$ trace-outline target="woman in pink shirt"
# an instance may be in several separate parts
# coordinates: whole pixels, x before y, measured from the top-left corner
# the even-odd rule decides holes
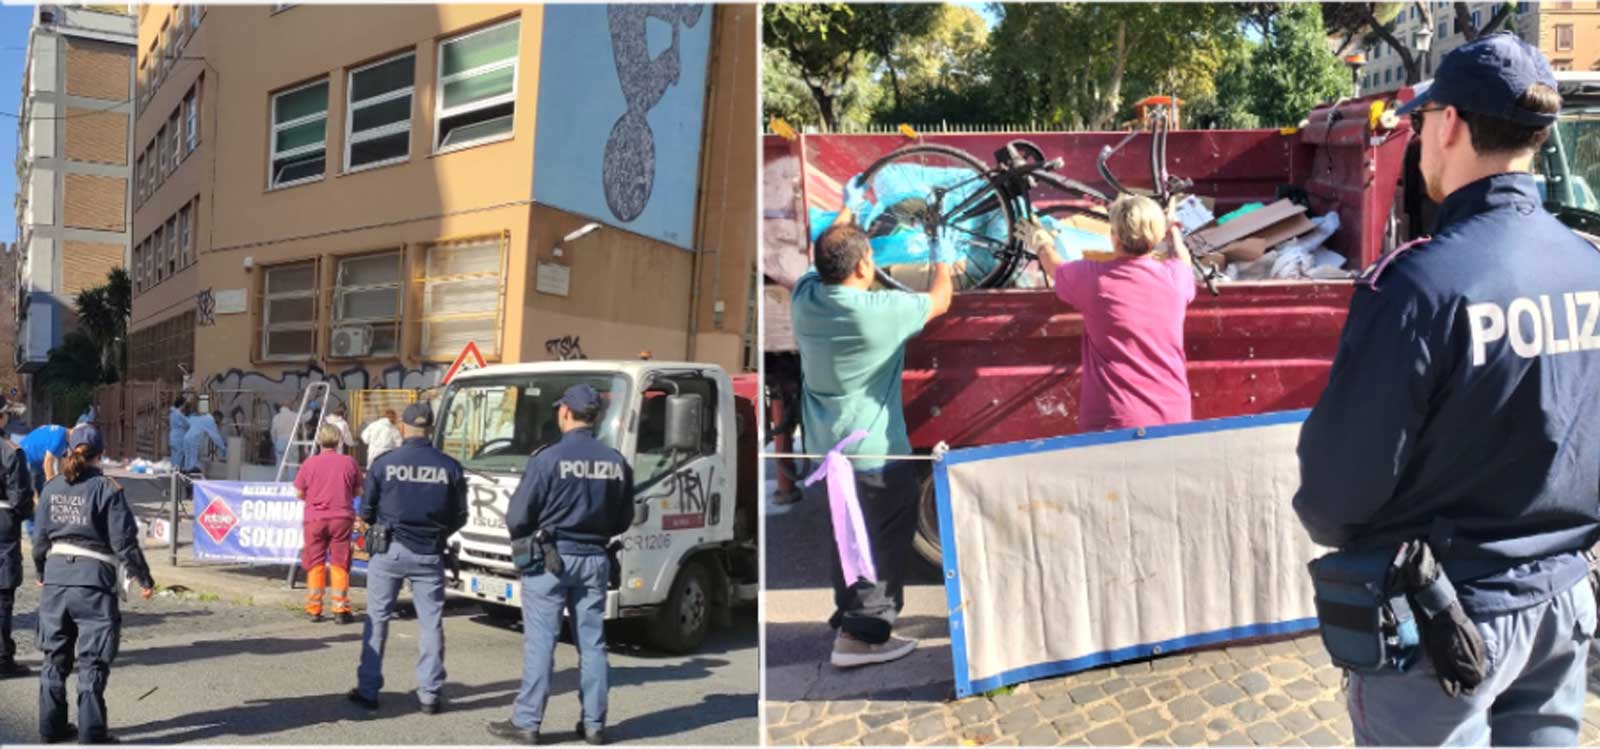
[[[1089,260],[1065,262],[1055,248],[1056,238],[1043,228],[1036,229],[1030,239],[1045,273],[1053,279],[1057,297],[1082,313],[1084,328],[1079,425],[1082,432],[1090,432],[1183,422],[1192,419],[1182,332],[1188,304],[1195,298],[1196,286],[1187,251],[1176,226],[1152,198],[1126,195],[1111,204],[1109,214],[1114,258],[1104,262]],[[1165,235],[1170,241],[1166,252],[1156,252]]]

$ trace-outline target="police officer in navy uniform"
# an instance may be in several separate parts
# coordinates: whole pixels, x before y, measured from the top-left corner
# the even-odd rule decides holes
[[[538,743],[552,675],[553,654],[564,610],[569,608],[580,659],[580,695],[583,713],[576,732],[591,744],[603,744],[607,711],[608,669],[604,629],[605,607],[611,568],[606,549],[611,539],[631,527],[633,515],[632,471],[621,454],[599,441],[593,433],[602,411],[602,401],[592,386],[581,384],[567,389],[558,403],[559,442],[532,454],[521,481],[511,497],[506,518],[512,539],[527,538],[541,530],[553,537],[559,552],[560,573],[552,573],[553,560],[545,560],[545,571],[520,577],[525,640],[522,684],[511,720],[491,723],[488,730],[495,736],[531,744]]]
[[[387,536],[388,550],[370,556],[367,571],[368,613],[357,676],[358,686],[348,694],[350,700],[368,709],[376,709],[383,682],[382,666],[389,621],[393,619],[401,584],[409,580],[419,628],[419,655],[416,672],[421,712],[432,715],[444,708],[441,690],[445,681],[443,614],[445,599],[445,565],[443,556],[448,538],[467,523],[466,478],[461,464],[432,445],[429,439],[435,417],[426,402],[409,405],[403,413],[401,446],[385,453],[368,469],[359,513],[367,534]]]
[[[21,449],[4,436],[4,429],[10,419],[23,413],[21,404],[9,403],[4,396],[0,396],[0,678],[30,675],[30,670],[15,661],[16,646],[11,633],[16,589],[21,585],[23,562],[21,543],[24,523],[32,519],[34,512],[34,493],[25,456]]]
[[[76,656],[79,724],[76,732],[79,743],[116,743],[108,733],[104,691],[119,647],[121,618],[118,595],[120,561],[131,579],[138,582],[145,598],[152,596],[154,581],[139,545],[137,524],[120,485],[102,474],[98,462],[105,446],[96,426],[82,423],[69,434],[69,449],[60,474],[46,484],[40,496],[33,551],[36,570],[42,585],[37,638],[45,659],[41,673],[39,734],[48,744],[69,739],[74,730],[68,722],[65,681]]]
[[[1441,644],[1424,629],[1421,648],[1428,656],[1407,669],[1350,674],[1349,702],[1356,743],[1364,745],[1575,745],[1586,691],[1586,661],[1597,619],[1587,557],[1600,524],[1600,252],[1544,210],[1530,163],[1555,122],[1561,102],[1550,67],[1538,50],[1508,34],[1495,34],[1461,46],[1444,57],[1433,83],[1398,112],[1411,115],[1421,142],[1421,169],[1430,198],[1440,204],[1432,239],[1379,264],[1355,292],[1326,390],[1303,426],[1299,447],[1302,481],[1293,506],[1315,542],[1348,551],[1422,538],[1454,587],[1465,616],[1461,619],[1463,642],[1478,639],[1480,657],[1454,663],[1430,652]]]

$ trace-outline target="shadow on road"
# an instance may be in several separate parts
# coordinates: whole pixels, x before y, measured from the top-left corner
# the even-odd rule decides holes
[[[181,620],[212,616],[213,611],[201,609],[152,612],[132,610],[124,603],[122,611],[122,619],[121,630],[125,633],[147,627],[157,627],[165,623]],[[19,606],[13,619],[13,632],[31,632],[37,629],[37,603],[30,603],[26,610]]]
[[[607,738],[611,741],[641,740],[678,734],[725,722],[748,719],[756,713],[758,694],[753,692],[745,694],[707,694],[699,704],[688,705],[626,719],[607,730]]]
[[[127,650],[119,657],[117,665],[157,666],[191,662],[212,658],[226,658],[244,655],[294,655],[329,649],[333,644],[359,642],[361,638],[361,630],[358,626],[333,636],[317,638],[293,638],[271,637],[237,638],[218,640],[201,640],[177,646],[143,649]]]

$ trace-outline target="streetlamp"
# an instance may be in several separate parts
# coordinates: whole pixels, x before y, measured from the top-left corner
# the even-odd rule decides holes
[[[1359,98],[1360,94],[1359,75],[1360,70],[1368,63],[1365,55],[1361,53],[1355,53],[1344,57],[1343,61],[1349,68],[1351,73],[1352,89],[1352,98]]]

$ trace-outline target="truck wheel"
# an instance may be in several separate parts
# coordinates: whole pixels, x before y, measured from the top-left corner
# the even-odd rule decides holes
[[[921,557],[935,567],[942,569],[942,547],[937,504],[932,477],[923,480],[918,503],[917,530],[913,540],[914,548]]]
[[[479,601],[479,609],[491,622],[503,626],[522,625],[522,612],[520,608],[513,607],[486,601]]]
[[[706,636],[710,622],[712,604],[707,572],[699,562],[689,561],[679,572],[665,606],[658,612],[650,631],[650,642],[657,647],[673,654],[686,654],[698,649]]]

